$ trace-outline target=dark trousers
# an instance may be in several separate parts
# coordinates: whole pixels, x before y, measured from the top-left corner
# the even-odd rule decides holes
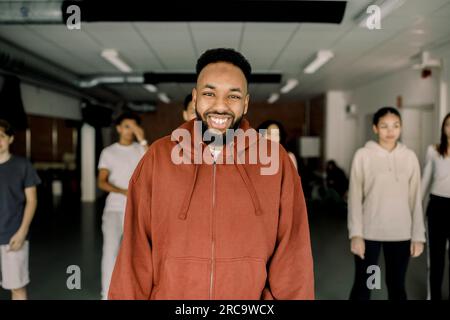
[[[365,240],[365,260],[355,255],[355,277],[353,287],[350,296],[351,300],[370,300],[371,291],[366,282],[373,273],[367,272],[369,266],[373,265],[378,266],[378,262],[381,249],[383,247],[385,262],[385,279],[388,291],[388,300],[406,300],[407,296],[405,286],[406,273],[410,256],[410,241],[401,241],[385,242]]]
[[[442,285],[445,265],[446,245],[447,242],[450,238],[450,198],[446,198],[433,195],[430,195],[430,201],[427,209],[428,223],[429,247],[429,278],[431,298],[433,300],[442,300]],[[450,258],[450,248],[449,250],[449,260]]]

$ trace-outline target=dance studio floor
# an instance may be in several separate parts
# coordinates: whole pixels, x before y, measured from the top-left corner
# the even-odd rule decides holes
[[[84,299],[93,300],[100,299],[100,266],[102,241],[101,228],[102,200],[95,204],[82,204],[76,201],[61,201],[55,200],[54,206],[45,206],[41,205],[33,227],[30,244],[30,272],[31,282],[28,288],[29,299]],[[349,250],[349,243],[347,239],[346,218],[343,213],[335,213],[316,203],[309,206],[311,236],[315,267],[316,295],[317,299],[347,299],[351,288],[353,277],[353,258]],[[426,299],[427,293],[426,268],[426,253],[419,258],[411,260],[407,278],[407,288],[409,299]],[[68,290],[67,285],[67,280],[69,276],[66,269],[72,265],[79,266],[81,271],[81,289]],[[386,299],[388,295],[383,281],[381,290],[374,290],[372,299]],[[448,297],[448,271],[446,271],[444,298]],[[8,299],[10,293],[0,288],[0,299]],[[381,259],[381,267],[383,273],[383,263]]]

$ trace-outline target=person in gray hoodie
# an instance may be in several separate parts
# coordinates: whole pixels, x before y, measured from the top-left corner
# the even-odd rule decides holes
[[[348,212],[348,221],[349,237],[351,241],[351,251],[354,255],[355,261],[355,277],[350,299],[355,300],[370,300],[370,278],[377,267],[381,248],[383,248],[386,265],[385,279],[387,286],[389,300],[406,300],[405,279],[410,256],[417,257],[423,252],[425,237],[424,217],[421,199],[421,186],[420,167],[417,157],[414,152],[398,141],[401,133],[401,116],[397,109],[390,107],[383,107],[376,112],[373,118],[373,129],[378,138],[378,142],[370,141],[357,151],[353,159],[350,177]]]

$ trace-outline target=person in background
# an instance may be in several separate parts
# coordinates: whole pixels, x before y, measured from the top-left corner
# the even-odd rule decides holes
[[[134,170],[147,149],[147,142],[145,139],[143,130],[140,126],[140,117],[133,113],[126,112],[119,116],[115,122],[117,131],[119,135],[119,141],[105,148],[101,153],[98,166],[99,171],[97,180],[99,188],[109,193],[106,202],[102,218],[103,246],[103,250],[101,266],[102,274],[102,299],[106,300],[109,288],[110,281],[120,244],[123,231],[123,224],[125,209],[128,184]]]
[[[14,140],[14,131],[10,124],[6,121],[0,119],[0,282],[2,287],[7,290],[11,290],[11,296],[13,300],[27,300],[27,293],[26,286],[30,283],[29,272],[29,229],[35,213],[37,205],[37,196],[36,187],[41,181],[32,165],[27,159],[10,154],[10,146]]]
[[[421,196],[420,166],[417,157],[414,152],[398,141],[401,133],[402,124],[400,114],[397,109],[390,107],[383,107],[374,114],[373,121],[373,129],[378,137],[378,142],[368,141],[364,147],[357,150],[352,163],[350,181],[348,208],[348,225],[351,250],[355,259],[355,277],[350,299],[359,300],[365,300],[370,299],[370,290],[367,284],[368,278],[372,273],[368,272],[370,266],[377,266],[381,248],[383,248],[386,268],[385,274],[389,300],[407,300],[405,281],[410,256],[417,257],[423,252],[425,240],[425,230]]]
[[[344,171],[338,166],[334,160],[329,160],[326,165],[326,182],[327,188],[332,189],[338,194],[341,199],[346,200],[346,194],[348,190],[348,180],[346,175]]]
[[[280,143],[288,152],[289,157],[292,161],[296,169],[298,169],[298,164],[295,156],[293,152],[287,150],[286,141],[286,132],[283,125],[279,122],[275,120],[267,120],[261,123],[257,129],[259,133],[261,130],[265,130],[264,137],[273,141]]]
[[[334,160],[330,160],[326,163],[325,178],[325,182],[322,201],[325,206],[325,210],[330,213],[335,213],[341,215],[346,218],[348,209],[347,206],[347,202],[348,180],[346,175],[344,171],[338,166]]]
[[[184,103],[183,117],[184,121],[189,121],[196,118],[195,106],[194,105],[192,101],[192,94],[188,94],[185,98]]]
[[[436,145],[429,145],[427,153],[426,162],[423,173],[422,182],[423,189],[422,198],[425,199],[428,193],[431,193],[427,210],[428,224],[429,256],[429,295],[432,300],[442,300],[442,285],[445,266],[446,246],[450,238],[450,113],[444,117],[441,129],[441,136],[440,143]],[[450,248],[447,256],[450,258]]]

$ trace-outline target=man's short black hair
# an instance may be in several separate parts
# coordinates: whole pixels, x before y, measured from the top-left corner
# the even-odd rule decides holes
[[[139,126],[141,123],[141,118],[135,113],[128,111],[123,113],[114,121],[115,125],[120,125],[122,122],[123,121],[127,119],[131,120],[135,120],[135,121]]]
[[[11,124],[7,121],[2,119],[0,119],[0,128],[3,128],[5,134],[10,137],[14,136],[14,129]]]
[[[240,69],[243,73],[248,83],[250,82],[251,72],[251,66],[247,59],[240,53],[230,48],[218,48],[214,49],[210,49],[204,52],[197,61],[196,70],[197,78],[202,70],[208,65],[212,63],[223,62],[232,64]]]
[[[189,104],[192,100],[193,99],[192,94],[189,94],[185,97],[184,102],[184,110],[187,110]]]

